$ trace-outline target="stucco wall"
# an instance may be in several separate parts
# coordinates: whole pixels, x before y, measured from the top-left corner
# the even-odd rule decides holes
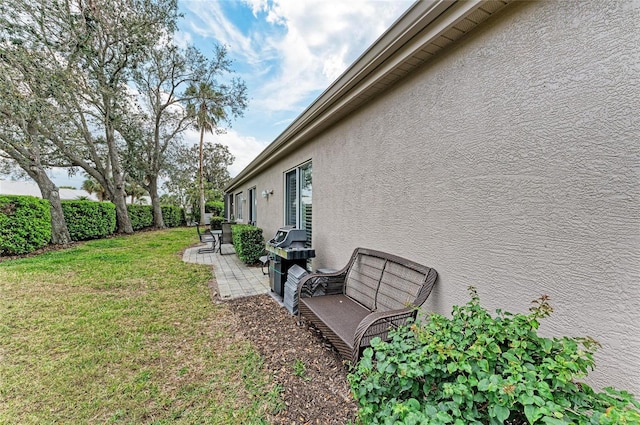
[[[526,313],[531,300],[548,293],[556,312],[541,327],[547,335],[590,335],[603,344],[589,381],[597,387],[612,385],[640,393],[640,133],[640,2],[551,2],[513,3],[398,85],[258,178],[258,193],[266,185],[274,186],[275,195],[259,206],[259,225],[270,231],[282,223],[282,171],[312,157],[313,163],[314,247],[318,253],[315,267],[342,267],[354,247],[363,246],[391,252],[437,268],[440,279],[425,308],[448,313],[452,305],[467,303],[467,286],[477,285],[483,305]]]
[[[284,173],[302,164],[312,160],[312,156],[317,150],[318,146],[314,144],[310,144],[293,153],[277,163],[269,170],[235,188],[232,192],[234,196],[241,191],[246,199],[248,196],[248,189],[255,187],[257,195],[257,226],[262,228],[264,237],[267,241],[275,235],[276,230],[284,225]],[[248,207],[245,201],[245,219],[237,221],[243,223],[248,223]],[[274,192],[264,199],[262,193],[265,190]]]

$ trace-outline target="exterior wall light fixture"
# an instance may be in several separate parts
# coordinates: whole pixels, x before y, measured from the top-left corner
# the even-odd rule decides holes
[[[271,190],[263,190],[261,194],[262,194],[262,197],[266,199],[267,198],[274,193],[273,189],[269,189]]]

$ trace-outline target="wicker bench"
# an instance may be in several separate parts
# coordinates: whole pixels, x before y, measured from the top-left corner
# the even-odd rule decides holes
[[[358,247],[353,253],[349,262],[342,270],[334,273],[308,275],[301,281],[298,289],[299,315],[316,326],[338,351],[343,358],[354,365],[371,339],[377,336],[385,339],[389,329],[405,323],[408,318],[414,318],[417,313],[417,308],[423,304],[429,296],[437,278],[437,272],[433,269],[391,254]]]

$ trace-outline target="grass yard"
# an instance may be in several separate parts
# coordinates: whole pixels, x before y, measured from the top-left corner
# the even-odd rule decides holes
[[[267,424],[267,414],[281,406],[280,394],[262,367],[261,359],[250,343],[235,335],[235,319],[226,305],[211,303],[208,284],[212,276],[209,267],[181,262],[181,251],[196,241],[195,229],[180,228],[93,241],[65,250],[0,263],[0,424],[21,424],[149,423],[156,424]]]

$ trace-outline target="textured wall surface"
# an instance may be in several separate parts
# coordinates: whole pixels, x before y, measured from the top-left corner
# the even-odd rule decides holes
[[[314,246],[317,252],[316,267],[342,267],[355,246],[363,246],[391,252],[437,268],[440,279],[425,308],[449,314],[452,305],[467,303],[467,286],[477,286],[484,306],[526,313],[532,299],[548,293],[556,312],[543,323],[542,331],[549,335],[592,336],[603,345],[597,356],[597,368],[588,381],[597,387],[612,385],[640,394],[640,2],[550,2],[534,3],[514,3],[449,48],[417,72],[256,179],[259,193],[265,186],[274,186],[276,194],[267,201],[259,198],[259,223],[267,235],[282,224],[282,172],[310,158],[313,162]]]

